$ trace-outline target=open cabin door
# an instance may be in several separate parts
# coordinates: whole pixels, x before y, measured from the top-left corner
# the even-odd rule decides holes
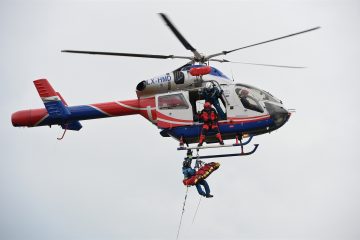
[[[169,128],[187,125],[193,125],[193,114],[192,107],[189,101],[189,93],[186,91],[180,91],[178,92],[173,92],[164,94],[160,94],[156,95],[157,124],[159,128]]]

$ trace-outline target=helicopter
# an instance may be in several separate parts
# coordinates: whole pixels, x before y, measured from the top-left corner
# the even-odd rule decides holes
[[[240,153],[218,155],[198,156],[198,158],[209,158],[247,155],[254,154],[259,144],[255,144],[252,151],[244,152],[243,146],[249,143],[254,136],[271,132],[280,128],[289,120],[292,111],[285,108],[283,102],[268,92],[247,84],[236,83],[215,67],[210,66],[210,62],[226,63],[231,61],[218,57],[240,50],[320,29],[316,27],[269,40],[237,48],[208,55],[200,53],[188,42],[164,13],[158,13],[162,19],[185,48],[192,52],[192,56],[163,55],[130,53],[65,50],[60,51],[67,53],[119,56],[128,57],[162,59],[184,59],[188,61],[186,64],[170,72],[139,82],[136,87],[136,99],[73,106],[69,106],[59,92],[55,91],[47,79],[38,79],[33,82],[46,108],[22,110],[12,114],[11,120],[14,127],[33,127],[59,125],[65,130],[59,140],[63,138],[67,130],[79,131],[82,127],[80,121],[94,119],[139,114],[160,129],[160,136],[165,137],[171,137],[179,142],[178,150],[186,150],[225,147],[241,147]],[[202,109],[205,101],[200,92],[209,84],[221,90],[221,95],[219,99],[220,106],[225,115],[218,119],[219,129],[224,140],[235,140],[235,143],[222,145],[214,144],[218,141],[210,132],[205,141],[208,145],[192,147],[190,144],[198,143],[203,122],[199,121],[198,114]],[[301,67],[251,63],[244,63],[274,67],[297,68]],[[243,142],[246,137],[247,141]]]

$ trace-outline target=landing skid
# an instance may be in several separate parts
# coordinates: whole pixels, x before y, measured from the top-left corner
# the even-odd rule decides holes
[[[254,144],[254,146],[253,150],[249,152],[245,152],[230,154],[224,154],[214,155],[198,156],[198,159],[206,159],[215,158],[230,157],[241,156],[250,155],[254,153],[257,149],[259,145],[260,144]]]
[[[188,150],[188,149],[192,150],[196,149],[197,150],[203,149],[216,148],[233,147],[240,146],[240,147],[246,145],[251,142],[251,141],[253,137],[252,135],[248,140],[243,143],[226,144],[224,145],[214,145],[198,146],[191,147],[181,146],[176,149],[179,150]]]
[[[236,143],[233,144],[217,145],[197,146],[192,147],[186,146],[181,146],[176,149],[179,150],[197,150],[197,152],[201,149],[219,148],[234,147],[241,147],[241,152],[239,153],[227,154],[211,155],[201,156],[197,156],[197,159],[201,159],[218,158],[225,157],[244,156],[254,154],[257,149],[259,145],[260,144],[254,144],[254,148],[249,152],[244,152],[243,146],[249,144],[251,141],[253,137],[254,136],[250,136],[248,140],[242,143],[241,141],[239,142],[237,138]]]

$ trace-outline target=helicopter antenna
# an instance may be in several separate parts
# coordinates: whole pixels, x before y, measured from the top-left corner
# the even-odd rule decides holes
[[[233,83],[234,81],[234,76],[233,71],[231,66],[230,69],[232,77]]]

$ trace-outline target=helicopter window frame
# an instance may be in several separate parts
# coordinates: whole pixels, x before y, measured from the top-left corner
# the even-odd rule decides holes
[[[193,117],[194,122],[199,122],[199,120],[198,116],[200,113],[204,108],[203,106],[205,102],[205,97],[200,95],[199,93],[199,89],[194,89],[196,90],[190,90],[189,93],[189,101],[192,107]],[[219,118],[219,120],[226,120],[227,118],[228,111],[227,108],[227,104],[224,100],[223,97],[218,97],[220,106],[223,111],[225,115],[225,118],[220,118],[220,116],[218,116]],[[216,112],[218,111],[215,108]],[[230,90],[225,90],[228,91]]]
[[[217,68],[211,67],[211,70],[210,75],[221,77],[228,79],[229,79],[228,77],[219,70]]]
[[[245,109],[246,109],[262,113],[264,112],[264,110],[259,103],[255,98],[247,94],[242,96],[241,93],[241,91],[246,90],[241,88],[236,88],[235,91],[240,100],[240,101]]]
[[[178,93],[174,94],[162,95],[158,97],[158,109],[161,110],[183,109],[189,109],[189,105],[184,96],[182,93]]]
[[[278,103],[282,103],[281,101],[276,99],[272,94],[264,90],[262,90],[262,91],[264,95],[264,100],[269,100],[267,101]]]

